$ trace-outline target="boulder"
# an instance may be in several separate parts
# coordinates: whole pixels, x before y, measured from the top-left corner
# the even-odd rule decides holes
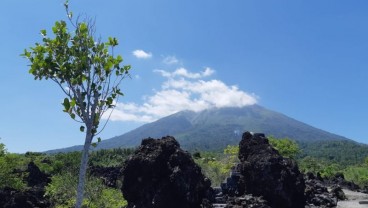
[[[337,198],[337,200],[347,200],[347,198],[341,187],[338,185],[334,185],[331,187],[331,191],[329,192],[331,192],[333,196]]]
[[[305,198],[304,194],[305,186],[303,175],[299,171],[298,167],[294,161],[290,159],[282,157],[269,143],[264,134],[253,134],[249,132],[245,132],[242,137],[239,147],[239,157],[241,165],[240,171],[242,176],[243,177],[239,180],[240,186],[244,187],[245,194],[251,194],[255,196],[262,196],[268,203],[272,207],[295,208],[304,208],[305,204]]]
[[[122,171],[123,175],[123,183],[121,189],[125,199],[128,201],[128,207],[143,208],[193,208],[206,207],[210,206],[209,199],[212,195],[211,183],[202,173],[200,167],[196,165],[190,154],[182,150],[178,142],[172,136],[168,136],[161,139],[154,139],[150,138],[144,139],[139,147],[131,157],[125,161]]]

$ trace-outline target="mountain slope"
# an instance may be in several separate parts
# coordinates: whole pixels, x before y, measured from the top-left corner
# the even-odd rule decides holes
[[[190,111],[183,111],[163,118],[151,123],[146,124],[125,134],[103,141],[99,143],[97,149],[101,149],[121,147],[133,147],[139,145],[142,139],[148,137],[159,138],[167,135],[171,135],[177,138],[183,148],[190,150],[221,150],[229,144],[238,144],[241,138],[241,134],[245,131],[260,132],[280,138],[287,137],[302,142],[347,140],[349,139],[316,128],[276,112],[267,109],[258,105],[253,105],[240,108],[219,108],[202,111],[197,113]],[[77,146],[72,149],[66,149],[51,151],[64,151],[75,150],[82,147]]]

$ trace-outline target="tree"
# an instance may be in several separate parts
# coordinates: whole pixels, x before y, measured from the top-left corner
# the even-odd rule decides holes
[[[2,143],[0,143],[0,157],[5,155],[7,151],[4,144]],[[1,137],[0,139],[1,141]]]
[[[46,30],[41,30],[42,39],[42,43],[36,43],[29,51],[25,49],[23,56],[27,58],[31,63],[29,72],[33,75],[36,80],[49,79],[53,81],[59,86],[66,96],[62,104],[66,113],[73,119],[83,124],[80,128],[80,131],[85,132],[85,140],[81,160],[77,193],[77,198],[76,207],[81,207],[83,197],[85,178],[88,160],[89,150],[94,137],[99,134],[99,127],[101,116],[110,109],[114,109],[114,100],[118,99],[119,95],[123,95],[119,87],[119,85],[124,78],[129,75],[130,65],[120,66],[123,60],[120,55],[114,57],[114,49],[118,44],[117,39],[109,37],[107,42],[104,43],[98,39],[96,40],[94,36],[95,29],[93,21],[87,19],[81,22],[79,16],[75,21],[68,9],[68,0],[64,4],[70,24],[73,28],[75,32],[70,32],[65,21],[57,21],[52,28],[53,37],[47,36]],[[106,123],[100,130],[102,131]],[[100,141],[100,137],[96,140]]]

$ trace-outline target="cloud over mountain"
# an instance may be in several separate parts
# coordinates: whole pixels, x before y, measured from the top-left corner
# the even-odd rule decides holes
[[[200,111],[211,108],[232,107],[241,107],[257,103],[257,99],[255,95],[242,91],[236,86],[232,85],[228,85],[219,80],[213,79],[208,79],[215,71],[208,67],[200,72],[191,72],[184,68],[179,68],[171,72],[164,70],[153,70],[163,77],[167,78],[162,84],[160,90],[154,91],[152,95],[145,96],[142,104],[127,102],[129,103],[121,102],[117,103],[115,109],[111,115],[110,119],[114,121],[126,121],[147,122],[151,122],[168,115],[184,110]]]

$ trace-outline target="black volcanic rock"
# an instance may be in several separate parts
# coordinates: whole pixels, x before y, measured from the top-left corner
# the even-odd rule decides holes
[[[336,173],[334,176],[326,180],[324,180],[324,184],[325,183],[329,185],[339,185],[340,187],[354,191],[359,191],[360,189],[360,187],[356,184],[350,181],[346,181],[344,176],[343,173]]]
[[[143,208],[198,208],[205,204],[206,198],[211,192],[211,182],[203,176],[200,167],[195,164],[189,153],[180,149],[180,144],[172,137],[168,136],[161,139],[155,139],[149,138],[143,140],[141,145],[131,157],[124,163],[123,170],[123,181],[122,192],[125,198],[128,202],[128,207]]]
[[[347,200],[347,198],[341,187],[339,185],[335,185],[331,187],[331,192],[334,197],[335,197],[339,200]]]
[[[43,187],[50,182],[51,182],[50,175],[47,174],[41,171],[37,165],[32,162],[31,161],[28,165],[26,172],[29,172],[28,177],[27,175],[26,180],[28,184],[28,186],[32,187],[35,186],[41,186]]]
[[[25,172],[29,173],[24,179],[27,183],[30,188],[25,189],[27,190],[22,191],[7,187],[0,189],[0,207],[9,208],[36,208],[34,207],[42,208],[51,207],[50,203],[47,198],[44,197],[45,191],[44,187],[51,181],[50,176],[39,169],[37,165],[32,162],[30,162]]]
[[[271,207],[294,208],[304,208],[305,202],[304,192],[305,186],[303,177],[294,161],[290,159],[284,158],[270,145],[267,138],[262,134],[252,134],[249,132],[245,132],[242,137],[239,147],[239,157],[241,164],[241,173],[243,177],[240,180],[240,185],[244,187],[246,194],[251,194],[255,196],[263,196]]]
[[[341,197],[341,194],[342,190],[337,188],[334,193],[329,193],[327,188],[321,180],[320,181],[321,177],[317,177],[312,174],[314,173],[307,173],[305,176],[305,181],[306,189],[305,187],[306,204],[310,207],[328,208],[332,208],[337,206],[337,202],[338,200],[336,196],[338,193]]]
[[[245,196],[237,197],[233,197],[228,200],[226,205],[225,208],[271,208],[267,203],[262,197],[255,197],[251,195],[243,195]]]
[[[91,174],[92,175],[97,177],[101,179],[105,185],[109,187],[116,188],[118,180],[122,177],[121,168],[122,167],[109,167],[95,166],[91,166],[89,170]]]
[[[25,191],[21,191],[10,188],[4,188],[0,190],[0,207],[5,208],[34,208],[36,207],[41,208],[45,208],[50,207],[50,205],[48,201],[44,199],[42,195],[40,196],[40,191],[33,188],[30,190]]]

